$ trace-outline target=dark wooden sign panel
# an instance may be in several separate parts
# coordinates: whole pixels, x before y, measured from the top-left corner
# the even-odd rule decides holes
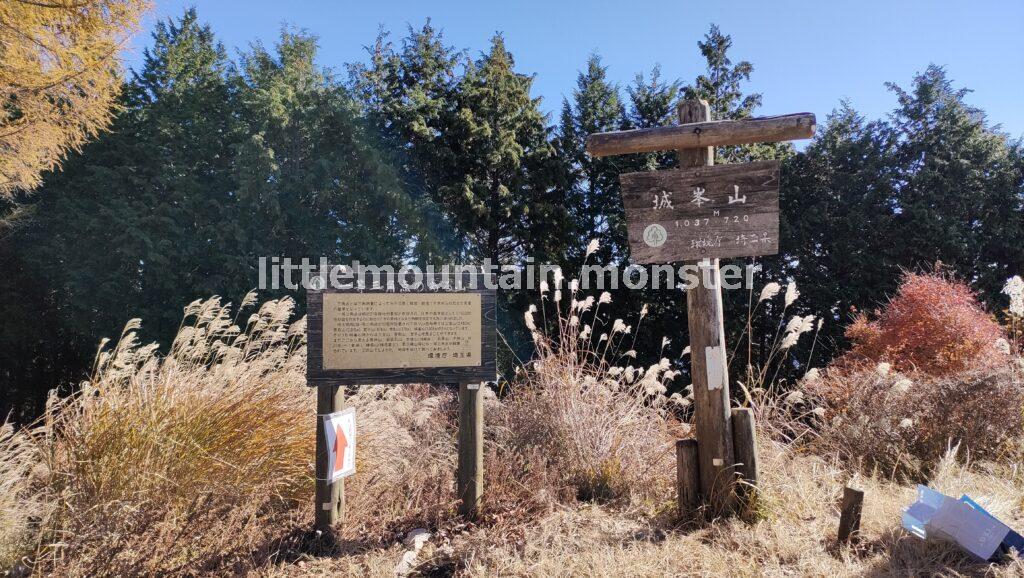
[[[776,254],[778,250],[779,220],[779,161],[759,161],[750,163],[712,166],[666,171],[654,171],[623,174],[620,178],[632,256],[637,263],[659,263]]]
[[[356,385],[412,383],[469,383],[491,381],[496,378],[495,341],[496,302],[494,290],[485,289],[482,277],[478,277],[475,287],[466,282],[458,287],[431,289],[427,285],[407,290],[396,284],[373,287],[373,283],[365,283],[364,288],[311,290],[307,292],[308,311],[307,340],[307,384],[312,385]]]

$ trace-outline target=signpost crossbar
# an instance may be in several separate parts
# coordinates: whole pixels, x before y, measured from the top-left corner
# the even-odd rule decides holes
[[[613,155],[672,150],[695,149],[708,147],[783,141],[808,138],[813,135],[816,127],[815,115],[811,113],[798,113],[786,115],[735,120],[698,120],[694,117],[678,125],[592,134],[587,138],[586,149],[591,156],[600,157]],[[683,101],[680,107],[690,106]]]

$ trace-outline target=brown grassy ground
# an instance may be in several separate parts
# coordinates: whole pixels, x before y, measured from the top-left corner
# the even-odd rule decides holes
[[[835,547],[839,494],[850,475],[817,457],[797,455],[782,444],[770,443],[762,448],[765,502],[760,519],[751,522],[734,519],[680,525],[650,517],[635,510],[580,503],[559,506],[539,518],[514,527],[438,531],[417,555],[412,575],[523,576],[945,576],[971,575],[1024,576],[1024,564],[1014,561],[992,566],[971,560],[952,546],[923,542],[899,529],[900,511],[915,498],[915,489],[863,476],[852,481],[866,490],[862,540],[853,547]],[[940,464],[932,486],[955,496],[964,491],[982,499],[989,509],[1018,528],[1024,523],[1020,506],[1024,488],[1019,482],[982,472],[986,466],[964,467],[951,457]],[[304,557],[265,571],[267,576],[392,576],[407,548],[399,542],[330,558]]]

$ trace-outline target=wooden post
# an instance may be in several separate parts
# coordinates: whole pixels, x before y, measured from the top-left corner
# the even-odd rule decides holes
[[[343,520],[345,516],[344,480],[340,479],[332,483],[329,479],[329,449],[327,445],[327,436],[324,426],[323,416],[339,411],[344,408],[344,388],[340,386],[326,385],[317,385],[316,459],[315,470],[316,481],[315,498],[315,529],[326,533],[331,532],[336,523]]]
[[[849,543],[856,538],[860,528],[864,492],[847,486],[844,489],[842,501],[840,509],[840,519],[838,533],[838,542],[841,544]]]
[[[459,416],[457,494],[460,500],[459,513],[469,518],[476,515],[483,492],[483,397],[480,383],[468,384],[462,382],[459,386]]]
[[[732,413],[733,442],[738,477],[746,484],[739,487],[741,495],[747,495],[750,489],[757,487],[759,479],[756,432],[753,411],[749,408],[733,408]]]
[[[700,503],[700,491],[698,451],[698,442],[693,439],[685,439],[676,441],[677,483],[677,492],[678,512],[680,517],[684,517],[696,511]]]
[[[698,450],[701,493],[714,509],[720,511],[731,508],[735,501],[733,496],[734,464],[729,385],[725,342],[720,268],[718,259],[704,259],[698,263],[698,284],[687,291],[688,324],[691,348],[691,368],[695,406],[695,421]],[[715,163],[713,146],[694,149],[678,149],[680,168],[711,166]],[[708,121],[710,116],[709,104],[705,101],[690,100],[681,102],[678,108],[679,122],[683,124]]]

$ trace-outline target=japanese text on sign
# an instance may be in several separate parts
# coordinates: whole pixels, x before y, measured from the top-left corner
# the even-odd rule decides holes
[[[621,177],[632,256],[637,262],[648,263],[775,254],[778,250],[778,178],[779,164],[773,160],[752,163],[703,167],[671,171],[656,171],[626,174]]]
[[[477,366],[481,364],[481,302],[479,294],[469,293],[424,294],[328,293],[323,296],[323,368],[329,370],[358,369],[452,367]]]

